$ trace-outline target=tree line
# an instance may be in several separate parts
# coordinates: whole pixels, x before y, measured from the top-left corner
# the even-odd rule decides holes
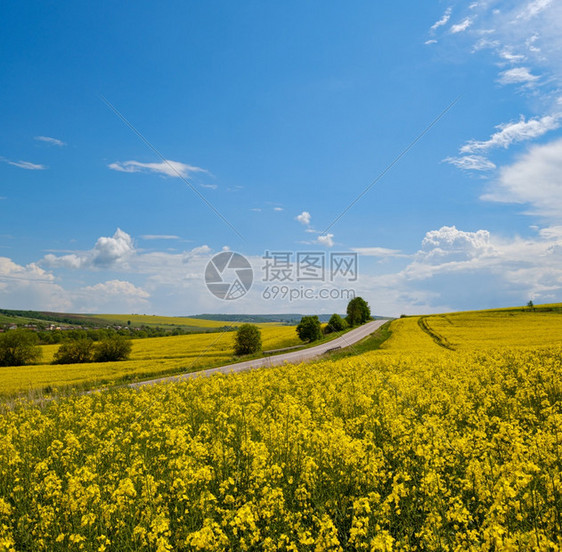
[[[368,304],[362,297],[356,297],[349,302],[347,306],[347,316],[344,318],[337,314],[333,314],[324,328],[323,328],[318,316],[303,316],[295,329],[300,339],[304,342],[311,343],[320,339],[324,336],[332,333],[341,331],[364,324],[371,319],[371,312]],[[239,327],[235,336],[234,346],[235,354],[239,356],[259,353],[262,349],[261,333],[258,327],[252,324],[244,324]]]
[[[95,342],[89,338],[70,340],[63,342],[55,354],[52,364],[68,364],[88,362],[98,362],[119,361],[129,359],[132,347],[131,340],[122,335],[114,335]],[[39,345],[39,339],[36,333],[28,330],[11,330],[0,335],[0,366],[20,366],[41,361],[42,351]]]

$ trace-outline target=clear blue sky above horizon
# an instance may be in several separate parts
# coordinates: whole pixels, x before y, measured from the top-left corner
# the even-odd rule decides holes
[[[264,301],[261,293],[267,282],[257,282],[264,251],[353,251],[359,254],[359,279],[353,284],[379,314],[432,312],[562,300],[562,92],[562,6],[550,0],[488,1],[462,2],[329,3],[321,2],[143,2],[115,5],[62,2],[9,3],[3,6],[0,22],[0,307],[95,312],[145,312],[150,313],[343,311],[345,301]],[[242,300],[225,302],[213,297],[204,286],[203,273],[211,256],[225,248],[245,254],[255,268],[256,284]],[[354,204],[355,199],[454,101],[454,105]]]

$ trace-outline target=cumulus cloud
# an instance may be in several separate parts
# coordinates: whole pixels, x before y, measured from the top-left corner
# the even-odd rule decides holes
[[[441,263],[444,257],[449,260],[458,259],[467,259],[477,256],[490,255],[496,252],[490,241],[490,233],[486,230],[479,230],[475,232],[468,232],[459,230],[454,226],[444,226],[439,229],[427,232],[422,242],[422,248],[421,253],[426,260],[431,259],[439,258]]]
[[[528,152],[522,155],[512,164],[501,168],[497,179],[492,184],[488,192],[481,197],[485,200],[507,203],[517,203],[530,205],[533,213],[557,220],[562,219],[562,138],[549,143],[531,147]]]
[[[91,268],[106,269],[112,267],[117,264],[125,262],[130,255],[135,251],[133,241],[130,235],[118,228],[112,237],[100,237],[97,241],[93,249],[89,251],[73,253],[61,256],[56,256],[50,253],[44,257],[43,261],[47,266],[72,269]]]
[[[334,243],[333,239],[334,235],[330,233],[329,233],[325,235],[321,235],[317,237],[317,243],[324,246],[329,247],[333,247]]]
[[[562,294],[562,227],[559,225],[536,229],[538,235],[525,238],[518,237],[502,238],[493,235],[488,230],[464,231],[450,225],[427,232],[423,240],[421,249],[413,256],[413,260],[401,271],[392,276],[396,289],[412,294],[427,292],[426,299],[432,307],[443,309],[443,305],[449,305],[454,310],[479,307],[492,307],[525,304],[528,299],[545,302],[559,301]]]
[[[115,162],[108,165],[109,168],[116,171],[130,173],[155,173],[170,177],[181,178],[187,178],[193,174],[198,173],[207,173],[208,171],[204,169],[177,161],[167,160],[157,163],[144,163],[137,161],[132,160],[123,162]]]
[[[52,137],[44,136],[35,136],[34,139],[48,144],[56,146],[61,147],[66,145],[66,143],[58,139]]]
[[[63,288],[56,283],[54,275],[46,271],[35,263],[31,263],[27,265],[20,265],[6,257],[0,257],[0,302],[5,308],[22,309],[65,310],[71,306],[71,302]]]
[[[36,164],[31,162],[19,160],[20,161],[12,161],[6,158],[0,157],[0,161],[2,161],[10,165],[27,170],[45,170],[47,167],[41,164]]]
[[[304,211],[296,217],[297,221],[304,225],[310,225],[311,220],[311,216],[309,212],[305,211]]]

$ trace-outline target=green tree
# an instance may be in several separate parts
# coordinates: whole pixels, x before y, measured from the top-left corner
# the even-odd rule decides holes
[[[119,335],[105,339],[98,343],[95,349],[93,360],[97,362],[119,361],[128,359],[132,349],[132,345],[131,340]]]
[[[88,338],[69,341],[63,343],[56,352],[53,360],[53,364],[69,364],[90,362],[93,360],[94,344],[93,339]]]
[[[242,324],[236,331],[234,342],[235,355],[244,355],[257,353],[262,350],[261,332],[257,326],[252,324]]]
[[[342,331],[348,328],[348,324],[341,316],[337,314],[333,314],[330,318],[324,330],[325,334]]]
[[[527,307],[532,310],[533,310],[534,306],[534,304],[532,300],[531,300],[527,303]]]
[[[370,320],[371,316],[370,308],[367,302],[363,298],[359,297],[356,297],[348,303],[347,310],[347,315],[346,320],[351,327],[363,324]]]
[[[297,326],[296,330],[299,337],[302,341],[312,342],[317,340],[322,337],[322,333],[321,324],[319,320],[318,316],[303,316],[300,322]]]
[[[0,366],[18,366],[37,361],[41,358],[42,352],[39,346],[37,346],[38,338],[35,332],[23,330],[10,330],[0,335]]]

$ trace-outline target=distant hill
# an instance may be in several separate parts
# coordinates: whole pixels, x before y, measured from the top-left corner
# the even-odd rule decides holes
[[[208,314],[190,315],[189,318],[211,320],[227,322],[262,323],[272,323],[292,325],[300,323],[301,318],[306,315],[294,313],[292,314],[240,314],[236,315],[228,314]],[[328,322],[332,314],[319,314],[318,316],[321,322]],[[373,319],[389,319],[388,317],[374,316]],[[345,314],[340,314],[340,316],[345,317]]]
[[[235,326],[242,323],[293,325],[298,324],[304,314],[300,313],[278,314],[201,314],[190,316],[179,316],[173,317],[150,315],[126,314],[90,314],[62,313],[42,311],[0,309],[0,327],[14,324],[19,326],[32,325],[39,327],[44,327],[52,324],[59,326],[89,328],[95,328],[111,326],[122,326],[139,327],[143,326],[171,328],[183,328],[195,332],[203,332],[225,330],[230,325]],[[320,322],[327,322],[332,314],[319,314]],[[373,316],[374,319],[387,319],[388,317]]]

